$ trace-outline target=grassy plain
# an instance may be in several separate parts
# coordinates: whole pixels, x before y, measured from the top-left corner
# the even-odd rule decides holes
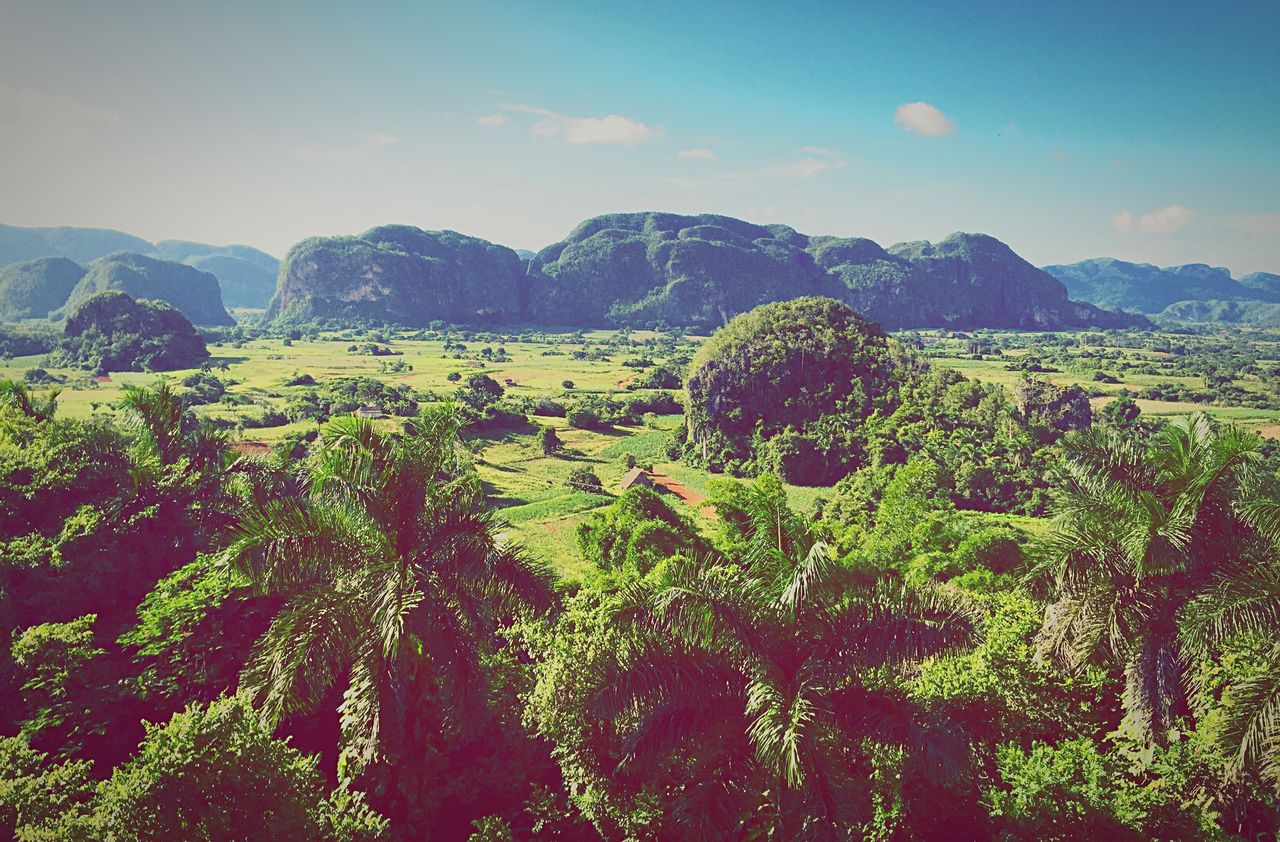
[[[392,337],[387,344],[397,355],[377,357],[349,352],[351,337],[302,340],[256,339],[236,345],[211,345],[213,372],[229,384],[229,394],[253,402],[247,405],[213,404],[196,408],[199,414],[232,422],[270,407],[279,410],[309,387],[283,385],[295,373],[307,373],[321,383],[338,377],[371,376],[442,400],[459,388],[448,375],[484,372],[499,382],[514,381],[505,391],[512,398],[546,396],[563,402],[583,393],[624,396],[637,369],[621,365],[629,357],[647,356],[663,361],[651,348],[635,347],[611,352],[607,359],[575,359],[572,352],[600,346],[615,334],[601,331],[579,335],[543,335],[499,341],[493,336],[467,342],[467,357],[486,346],[504,349],[509,359],[500,363],[461,358],[441,340],[423,341]],[[581,581],[592,573],[576,552],[575,528],[590,512],[610,502],[618,491],[628,455],[666,476],[683,489],[690,503],[671,495],[673,502],[706,528],[715,528],[712,514],[700,503],[714,477],[704,471],[667,459],[667,444],[671,431],[684,423],[680,414],[652,418],[649,426],[620,426],[602,432],[571,428],[562,418],[536,417],[530,428],[467,440],[481,478],[507,535],[553,566],[565,584]],[[107,382],[92,382],[84,371],[48,369],[63,380],[59,412],[78,418],[110,411],[125,385],[145,385],[158,378],[152,373],[114,373]],[[926,346],[936,362],[977,380],[1011,386],[1023,375],[1007,367],[1024,352],[1014,349],[998,357],[957,354],[954,345],[941,340]],[[1280,438],[1280,411],[1160,401],[1139,400],[1143,413],[1174,417],[1201,410]],[[1137,390],[1158,382],[1200,387],[1203,378],[1128,373],[1115,384],[1099,384],[1087,373],[1060,371],[1038,375],[1060,384],[1077,384],[1100,393],[1094,406],[1106,403],[1124,388]],[[271,443],[291,432],[316,428],[316,422],[296,422],[277,427],[238,429],[232,433],[241,440]],[[600,477],[608,494],[596,495],[570,489],[566,482],[572,469],[586,466]],[[42,356],[0,361],[0,378],[22,379],[28,369],[43,366]],[[564,452],[548,458],[539,448],[536,424],[553,426],[565,445]],[[829,489],[789,487],[795,508],[809,513]],[[1162,365],[1160,353],[1124,350],[1125,355],[1140,355],[1145,364]],[[632,331],[631,339],[643,341],[656,334]],[[165,374],[178,382],[191,371],[178,371]],[[413,369],[396,372],[387,369],[400,363]],[[1242,377],[1242,386],[1257,389],[1258,384]],[[390,427],[401,423],[391,418],[383,423]]]

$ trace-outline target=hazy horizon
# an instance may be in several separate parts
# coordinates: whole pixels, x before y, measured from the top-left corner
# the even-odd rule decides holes
[[[1050,9],[941,3],[783,9],[761,4],[655,4],[642,15],[588,5],[468,4],[465,9],[392,4],[370,10],[320,3],[302,9],[231,3],[212,8],[17,2],[0,33],[0,152],[9,163],[0,177],[0,221],[10,225],[108,227],[146,238],[249,244],[279,257],[304,236],[355,233],[386,222],[460,231],[517,248],[539,250],[595,214],[641,210],[722,214],[817,234],[868,237],[884,245],[965,231],[995,235],[1036,266],[1104,256],[1166,266],[1193,262],[1228,267],[1234,275],[1280,270],[1280,110],[1274,103],[1280,58],[1272,43],[1280,18],[1276,4],[1236,3],[1229,13],[1196,4],[1169,4],[1154,16],[1145,5],[1086,4]]]

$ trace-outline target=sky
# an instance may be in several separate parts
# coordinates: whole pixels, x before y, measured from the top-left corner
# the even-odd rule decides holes
[[[1038,266],[1101,256],[1169,265],[1201,261],[1243,274],[1280,268],[1280,2],[971,2],[601,2],[329,3],[4,0],[0,19],[0,223],[110,227],[146,238],[251,244],[279,256],[308,235],[353,234],[386,222],[454,230],[535,251],[562,238],[581,220],[606,212],[649,210],[720,213],[815,234],[868,237],[885,245],[967,231],[995,235]]]

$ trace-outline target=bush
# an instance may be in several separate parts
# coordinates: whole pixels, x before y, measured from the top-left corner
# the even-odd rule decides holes
[[[567,484],[571,489],[598,494],[605,494],[605,489],[599,477],[589,468],[581,467],[573,470],[568,477]]]

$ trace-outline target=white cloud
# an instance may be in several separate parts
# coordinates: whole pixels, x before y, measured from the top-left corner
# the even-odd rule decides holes
[[[1132,162],[1120,159],[1111,161],[1111,167],[1118,169],[1127,169],[1133,166]]]
[[[369,145],[383,147],[396,144],[400,140],[396,137],[383,133],[374,133],[367,136],[367,141]]]
[[[837,158],[841,157],[839,152],[830,148],[813,146],[805,146],[800,149],[803,154],[824,157]]]
[[[1129,210],[1123,210],[1111,217],[1111,226],[1120,233],[1128,233],[1136,229],[1146,234],[1157,235],[1165,235],[1172,234],[1186,227],[1195,217],[1195,212],[1184,206],[1176,204],[1156,209],[1137,217]]]
[[[505,111],[530,114],[540,118],[532,124],[532,134],[537,137],[559,137],[571,145],[602,144],[614,144],[628,147],[657,138],[661,133],[661,129],[621,115],[609,114],[602,117],[571,117],[540,107],[517,104],[503,104],[498,107]]]
[[[478,118],[477,123],[482,126],[489,127],[498,127],[508,122],[508,116],[501,113],[494,113]]]
[[[1054,151],[1053,155],[1053,159],[1059,161],[1071,160],[1075,155],[1065,150],[1059,149]]]
[[[1145,233],[1163,235],[1175,233],[1188,225],[1194,217],[1194,212],[1182,205],[1175,204],[1155,210],[1143,215],[1138,223],[1140,229]]]
[[[955,131],[955,123],[936,107],[926,102],[917,101],[900,105],[895,111],[894,122],[900,129],[928,137],[948,135]]]
[[[705,148],[694,148],[679,151],[676,156],[683,159],[695,159],[710,160],[715,158],[715,154],[712,150]]]

